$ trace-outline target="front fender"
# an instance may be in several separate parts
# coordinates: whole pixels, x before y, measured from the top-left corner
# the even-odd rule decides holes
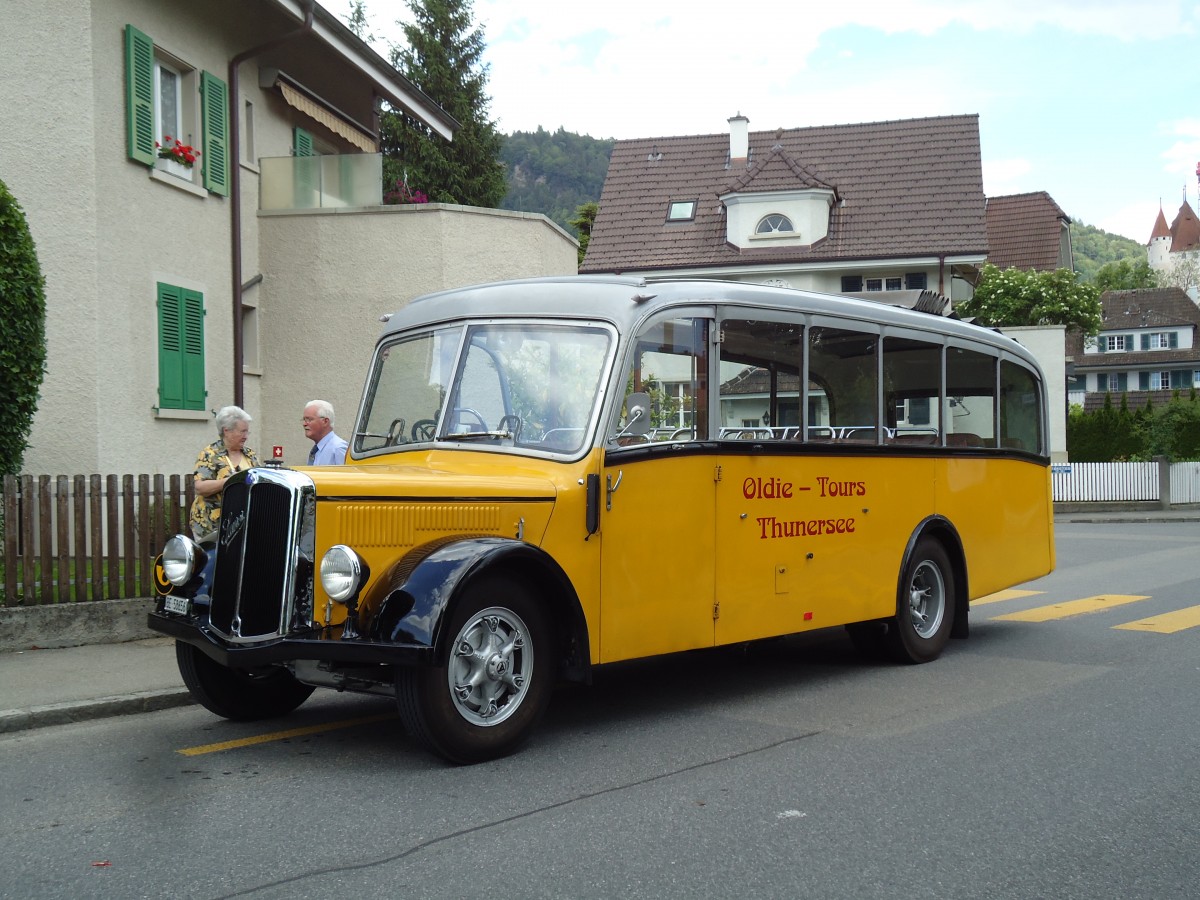
[[[519,541],[495,537],[474,537],[455,541],[411,554],[394,566],[378,588],[382,593],[372,620],[366,624],[365,633],[369,640],[394,643],[416,644],[435,648],[435,660],[442,665],[449,656],[443,632],[456,600],[468,583],[482,573],[506,570],[534,586],[558,625],[566,660],[579,656],[579,648],[588,648],[587,628],[575,589],[559,565],[541,548]],[[374,603],[364,602],[364,606],[374,607]]]

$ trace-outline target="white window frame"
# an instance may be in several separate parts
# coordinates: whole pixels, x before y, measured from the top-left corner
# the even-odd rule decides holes
[[[1126,347],[1127,339],[1127,335],[1122,334],[1104,336],[1106,352],[1125,352],[1130,348]]]
[[[1149,349],[1153,350],[1170,349],[1170,344],[1171,332],[1158,332],[1149,335]]]
[[[155,46],[154,69],[154,106],[155,138],[159,145],[166,146],[165,136],[170,135],[188,145],[197,146],[198,142],[193,135],[196,118],[196,103],[195,70],[186,68],[177,62],[164,59]],[[156,161],[156,168],[189,182],[194,182],[201,167],[200,159],[191,168],[168,158],[159,157]],[[170,123],[166,122],[162,102],[164,88],[162,74],[164,70],[175,77],[175,120]]]
[[[1150,390],[1170,390],[1170,371],[1155,371],[1150,373]]]

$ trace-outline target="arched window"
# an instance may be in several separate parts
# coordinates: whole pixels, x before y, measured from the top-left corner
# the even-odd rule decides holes
[[[786,216],[779,214],[770,214],[761,219],[756,228],[756,234],[762,235],[782,233],[793,233],[795,230],[791,222]]]

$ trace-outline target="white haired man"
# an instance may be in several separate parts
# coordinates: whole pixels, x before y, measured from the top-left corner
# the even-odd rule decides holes
[[[303,413],[302,424],[306,437],[313,441],[308,460],[308,465],[335,465],[345,462],[347,442],[334,432],[334,409],[328,401],[320,400],[312,400],[307,403]]]

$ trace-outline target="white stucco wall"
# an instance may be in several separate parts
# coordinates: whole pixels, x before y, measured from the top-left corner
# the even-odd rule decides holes
[[[311,445],[304,437],[299,420],[306,400],[327,399],[336,407],[336,431],[347,439],[352,431],[371,353],[383,326],[379,316],[399,309],[419,295],[448,288],[495,280],[576,273],[578,248],[574,239],[542,215],[439,204],[429,204],[357,210],[261,213],[259,219],[264,280],[259,290],[260,336],[264,364],[262,377],[246,376],[246,394],[257,381],[261,405],[255,412],[258,450],[282,444],[287,462],[301,462]]]

